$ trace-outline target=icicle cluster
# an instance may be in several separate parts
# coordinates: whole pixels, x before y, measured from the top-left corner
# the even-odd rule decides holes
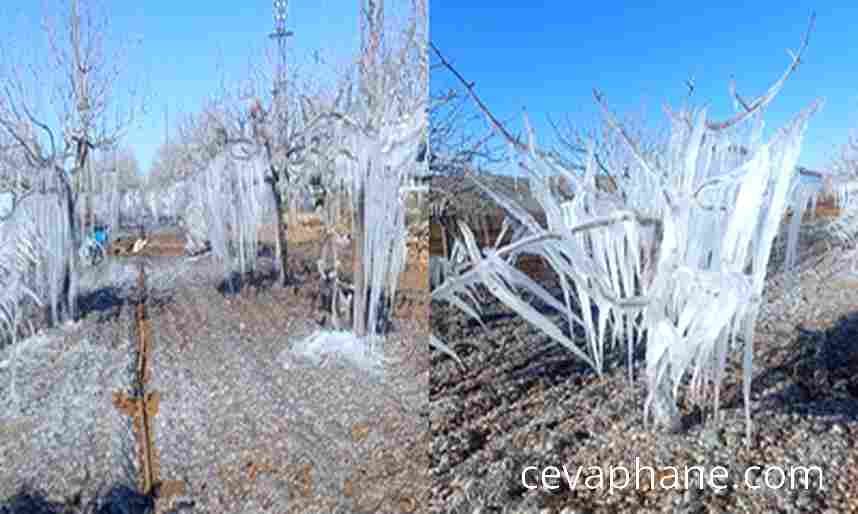
[[[850,172],[831,177],[829,191],[835,194],[835,202],[839,210],[838,215],[830,221],[826,227],[826,231],[842,243],[847,250],[852,252],[853,256],[851,274],[858,274],[858,252],[854,252],[855,246],[858,241],[858,175],[854,169]]]
[[[368,298],[367,328],[371,336],[376,335],[383,301],[393,302],[399,278],[405,264],[407,233],[405,222],[405,199],[401,192],[402,187],[415,171],[417,153],[421,139],[425,133],[425,112],[421,109],[395,122],[382,124],[376,131],[350,130],[346,137],[346,146],[352,151],[353,159],[344,161],[345,175],[351,177],[351,188],[352,212],[358,215],[359,202],[363,201],[365,236],[363,240],[363,269],[365,278],[362,289],[354,292],[356,299]]]
[[[20,312],[21,304],[27,297],[41,305],[41,299],[37,291],[39,284],[34,280],[35,268],[42,263],[44,245],[37,235],[36,222],[29,207],[35,206],[33,200],[28,199],[11,213],[11,217],[0,224],[0,286],[0,334],[2,334],[2,342],[16,342],[21,319]]]
[[[206,171],[197,177],[193,186],[196,197],[189,205],[192,238],[200,240],[203,224],[214,254],[222,264],[226,279],[233,273],[246,273],[255,269],[258,249],[258,232],[265,219],[271,216],[270,188],[264,179],[268,166],[261,155],[248,160],[237,159],[226,152],[220,154],[211,162]]]
[[[52,322],[58,323],[67,298],[63,298],[62,284],[72,251],[72,235],[69,230],[68,208],[64,194],[58,194],[62,189],[59,178],[51,170],[33,174],[33,191],[21,200],[10,213],[10,217],[0,222],[0,292],[0,333],[4,340],[13,340],[17,337],[21,302],[28,298],[40,305],[49,305]]]
[[[597,167],[591,150],[583,179],[537,151],[531,135],[529,151],[520,155],[531,178],[531,190],[546,216],[546,228],[514,201],[484,188],[506,210],[520,228],[508,245],[480,251],[468,226],[461,226],[471,266],[447,280],[432,293],[434,299],[449,301],[479,320],[474,287],[479,284],[555,341],[566,347],[602,374],[606,349],[619,343],[627,344],[630,378],[633,348],[647,333],[646,370],[649,392],[644,411],[654,414],[656,423],[674,427],[678,421],[675,397],[684,376],[691,375],[691,396],[701,398],[706,384],[713,384],[716,409],[728,351],[741,339],[744,346],[744,389],[748,430],[750,436],[750,385],[754,329],[773,241],[791,200],[800,208],[812,200],[812,191],[796,189],[796,163],[807,120],[817,108],[813,105],[767,143],[761,142],[762,122],[753,126],[743,152],[736,152],[735,135],[706,129],[706,111],[676,115],[667,152],[654,161],[632,151],[624,166],[630,172],[617,175],[623,195],[601,191],[596,184]],[[558,276],[561,292],[559,298],[514,267],[515,257],[523,252],[541,256]],[[574,200],[562,204],[548,185],[551,177],[562,175],[574,189]],[[562,314],[559,325],[521,297],[523,291]],[[797,228],[792,228],[788,248],[794,253]],[[437,337],[432,345],[449,350]]]

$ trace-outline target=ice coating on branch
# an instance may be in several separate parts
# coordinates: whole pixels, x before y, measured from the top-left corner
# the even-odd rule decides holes
[[[353,365],[368,373],[379,375],[383,375],[383,368],[384,360],[379,353],[366,351],[364,341],[358,339],[352,331],[320,331],[293,343],[290,353],[281,355],[281,361],[287,369],[291,367],[293,356],[297,356],[308,360],[315,365],[326,365],[331,357],[338,357],[346,359]]]
[[[35,192],[23,197],[7,218],[0,222],[0,348],[10,342],[14,347],[7,361],[0,363],[2,367],[11,366],[13,383],[10,392],[11,400],[15,400],[14,381],[18,357],[20,353],[18,338],[24,328],[22,306],[27,302],[39,305],[49,305],[51,318],[54,323],[58,322],[66,300],[62,294],[62,283],[72,250],[72,239],[69,230],[68,213],[65,195],[59,194],[59,182],[52,170],[32,175],[38,179],[33,181]],[[29,334],[34,332],[30,326]]]
[[[401,191],[407,180],[415,172],[417,151],[424,133],[425,115],[422,109],[397,122],[383,125],[376,131],[350,130],[346,135],[347,147],[353,151],[354,158],[343,163],[351,178],[352,212],[359,213],[359,201],[365,202],[363,210],[366,234],[363,240],[363,270],[365,277],[363,288],[355,293],[356,299],[368,298],[368,317],[367,326],[371,335],[375,335],[381,313],[381,302],[385,300],[392,301],[395,296],[398,279],[405,265],[407,230],[405,224],[405,198]]]
[[[642,156],[633,149],[607,162],[628,173],[612,173],[618,184],[617,193],[600,190],[595,179],[599,173],[591,145],[583,177],[537,150],[531,130],[527,151],[515,150],[525,172],[530,176],[531,192],[545,214],[545,227],[514,201],[483,187],[522,229],[505,247],[481,252],[468,226],[461,226],[462,238],[468,249],[469,267],[450,277],[432,292],[433,299],[449,301],[476,318],[480,316],[473,289],[478,283],[554,341],[566,347],[602,374],[605,351],[616,344],[626,344],[631,378],[633,349],[646,332],[646,372],[649,393],[644,408],[660,426],[677,427],[678,419],[675,398],[683,378],[690,375],[690,395],[696,399],[713,390],[716,412],[719,405],[719,390],[729,350],[742,344],[746,420],[750,437],[750,387],[754,329],[773,243],[788,205],[798,212],[787,243],[789,254],[794,255],[801,208],[812,202],[819,189],[796,187],[798,155],[807,120],[819,106],[815,103],[768,141],[763,143],[761,119],[729,131],[712,131],[706,127],[706,110],[674,114],[669,142],[664,155]],[[515,256],[524,252],[542,256],[558,278],[560,293],[550,293],[514,267]],[[574,200],[564,202],[554,194],[549,182],[560,175],[574,191]],[[524,291],[561,313],[560,325],[524,300]],[[449,350],[437,339],[432,345]]]
[[[41,304],[39,295],[46,285],[37,281],[37,268],[44,260],[44,244],[40,237],[37,229],[38,219],[32,208],[35,204],[27,198],[12,214],[9,219],[0,224],[0,290],[0,345],[16,340],[20,320],[19,311],[20,303],[27,297]]]
[[[263,156],[258,155],[246,160],[233,158],[228,152],[222,152],[209,165],[205,172],[198,176],[193,187],[197,198],[190,205],[196,211],[189,214],[197,217],[192,237],[198,238],[201,231],[199,225],[204,221],[208,239],[211,243],[214,255],[221,262],[226,280],[233,273],[246,273],[255,269],[258,250],[258,232],[266,218],[266,206],[271,203],[265,200],[272,194],[265,180],[267,164]]]

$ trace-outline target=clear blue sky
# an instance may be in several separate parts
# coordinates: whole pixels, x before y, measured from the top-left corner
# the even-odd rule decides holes
[[[248,60],[253,58],[258,62],[270,41],[267,36],[274,28],[271,0],[247,0],[234,2],[182,0],[175,1],[155,0],[137,1],[101,0],[111,13],[111,31],[119,36],[140,40],[129,60],[129,74],[144,78],[152,99],[147,116],[141,117],[125,142],[134,149],[143,171],[147,170],[157,148],[165,139],[165,105],[169,108],[170,117],[196,111],[208,96],[216,92],[223,72],[227,78],[240,79],[248,68]],[[304,63],[305,67],[313,66],[311,57],[317,49],[327,61],[343,64],[355,55],[359,47],[358,0],[289,0],[288,6],[287,28],[296,32],[289,44],[292,60]],[[4,0],[0,6],[0,30],[19,44],[23,41],[44,42],[38,31],[40,17],[43,13],[41,0]],[[63,0],[52,0],[50,6],[67,5]]]
[[[642,2],[637,6],[612,1],[588,2],[554,1],[538,2],[433,0],[430,9],[430,38],[468,80],[475,82],[478,94],[501,119],[515,118],[514,129],[522,129],[520,114],[525,107],[539,139],[550,139],[552,131],[545,115],[561,120],[566,113],[583,123],[592,123],[598,111],[592,97],[592,88],[602,90],[615,113],[639,111],[644,103],[648,119],[665,119],[661,108],[666,102],[679,107],[687,93],[685,79],[694,76],[696,104],[708,103],[710,115],[724,119],[734,112],[727,92],[730,76],[735,75],[737,87],[746,99],[763,93],[790,63],[785,49],[798,49],[813,7],[817,13],[816,25],[802,64],[767,111],[767,127],[777,128],[817,97],[825,98],[824,108],[811,119],[799,163],[815,169],[824,169],[838,146],[846,141],[849,129],[858,127],[858,3],[842,2],[853,7],[814,6],[804,2],[708,2],[715,7],[702,7],[700,2]],[[448,73],[433,73],[432,90],[455,84]]]

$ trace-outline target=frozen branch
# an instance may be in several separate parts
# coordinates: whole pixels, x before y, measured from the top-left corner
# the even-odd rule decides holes
[[[740,112],[731,118],[721,122],[712,121],[712,122],[707,121],[707,127],[709,130],[718,131],[726,129],[739,123],[747,119],[756,112],[765,108],[781,90],[787,80],[798,67],[809,42],[810,35],[814,27],[816,14],[812,12],[808,26],[797,53],[786,50],[791,57],[791,62],[781,77],[768,89],[766,93],[748,104],[736,91],[733,84],[730,88],[734,98],[744,108],[744,112]]]

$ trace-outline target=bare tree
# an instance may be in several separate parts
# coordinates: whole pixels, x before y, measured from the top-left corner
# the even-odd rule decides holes
[[[65,206],[71,239],[66,244],[75,250],[81,245],[77,204],[78,193],[74,179],[90,164],[92,153],[115,148],[143,105],[133,88],[129,88],[129,103],[120,98],[118,86],[126,75],[126,56],[124,47],[110,48],[108,42],[109,16],[85,0],[71,0],[63,18],[58,21],[45,16],[43,27],[48,43],[48,55],[40,56],[29,63],[13,63],[6,54],[0,77],[0,129],[6,133],[22,156],[27,169],[42,175],[42,179],[52,184],[45,192],[57,195]],[[77,316],[77,251],[72,250],[66,263],[62,289],[66,304],[62,317],[74,320]],[[40,94],[48,91],[53,112],[47,112]]]

